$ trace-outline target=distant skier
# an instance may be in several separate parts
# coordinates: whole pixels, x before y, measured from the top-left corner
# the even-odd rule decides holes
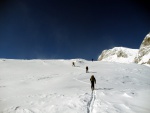
[[[72,61],[72,66],[76,67],[75,66],[75,63],[73,62]]]
[[[86,66],[86,73],[88,73],[88,66]]]
[[[93,91],[95,89],[94,84],[96,84],[96,80],[93,74],[90,79],[91,83],[91,90]]]

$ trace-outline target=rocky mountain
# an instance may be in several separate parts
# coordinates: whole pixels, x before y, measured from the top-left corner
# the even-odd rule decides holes
[[[104,50],[101,54],[98,59],[100,61],[105,61],[116,62],[125,63],[129,63],[134,62],[134,59],[138,52],[138,49],[133,49],[122,47],[115,47],[113,48],[108,50]]]
[[[150,33],[147,35],[146,36],[141,44],[137,55],[134,60],[135,63],[141,64],[150,65]]]
[[[134,63],[143,64],[149,66],[150,66],[150,32],[149,35],[148,33],[141,44],[139,49],[133,49],[122,47],[115,47],[111,49],[102,51],[102,52],[98,59],[100,61],[108,61],[113,62],[128,63]]]

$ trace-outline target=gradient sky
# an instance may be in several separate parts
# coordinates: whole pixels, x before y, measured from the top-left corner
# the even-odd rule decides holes
[[[145,36],[150,32],[150,12],[148,2],[145,0],[90,0],[27,0],[1,0],[0,3],[0,58],[23,59],[65,59],[82,58],[88,60],[92,59],[97,60],[98,57],[103,50],[121,46],[136,49],[138,49]]]

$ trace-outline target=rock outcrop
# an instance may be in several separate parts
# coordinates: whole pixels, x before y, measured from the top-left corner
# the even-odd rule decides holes
[[[134,60],[135,63],[141,64],[150,65],[150,33],[147,35],[146,36],[141,44],[140,49],[139,47],[139,51],[137,55]]]

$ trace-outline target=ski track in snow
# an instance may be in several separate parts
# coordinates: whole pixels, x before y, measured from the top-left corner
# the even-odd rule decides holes
[[[93,91],[91,94],[91,98],[87,105],[87,113],[92,113],[92,111],[94,108],[94,102],[96,98],[96,91]]]
[[[92,111],[94,108],[94,102],[96,98],[96,91],[94,91],[96,90],[92,91],[90,100],[87,105],[87,113],[92,113]],[[72,78],[75,80],[85,84],[91,84],[86,82],[85,82],[76,78]]]
[[[96,90],[92,91],[90,100],[87,105],[87,113],[92,113],[93,108],[94,106],[94,102],[96,98],[96,91],[94,91]],[[72,78],[75,80],[85,84],[91,84],[89,83],[85,82],[76,78]]]

